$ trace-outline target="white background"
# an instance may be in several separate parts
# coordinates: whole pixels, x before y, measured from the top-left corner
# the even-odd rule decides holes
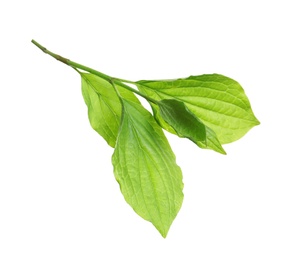
[[[290,260],[290,223],[289,111],[289,94],[290,44],[289,37],[290,11],[286,1],[137,1],[87,1],[19,1],[2,1],[0,5],[0,74],[0,260],[42,259],[124,259],[128,260],[143,259],[224,259],[264,259]],[[183,170],[185,199],[181,210],[170,230],[167,238],[163,239],[150,223],[137,216],[124,200],[113,175],[111,157],[113,151],[99,135],[91,129],[87,117],[87,110],[81,95],[79,75],[70,68],[46,55],[29,42],[33,38],[54,52],[113,76],[134,80],[184,77],[208,73],[220,73],[236,79],[242,84],[251,102],[254,111],[261,124],[253,129],[241,140],[225,146],[228,156],[197,148],[189,141],[167,134],[179,164]]]

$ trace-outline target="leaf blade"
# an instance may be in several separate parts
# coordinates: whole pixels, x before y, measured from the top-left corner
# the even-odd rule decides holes
[[[206,140],[204,141],[198,141],[196,144],[201,148],[207,149],[211,149],[212,150],[220,153],[226,155],[226,153],[221,144],[215,133],[212,129],[207,126],[205,126],[206,134]]]
[[[163,237],[166,237],[168,231],[181,206],[183,199],[183,186],[181,169],[176,163],[176,159],[170,147],[168,142],[161,129],[157,124],[151,114],[140,105],[123,99],[123,112],[122,121],[115,150],[112,159],[115,177],[119,184],[124,197],[127,202],[134,210],[139,215],[146,220],[150,221],[157,229]]]
[[[188,138],[194,142],[205,141],[206,137],[206,132],[205,125],[191,112],[187,108],[183,103],[173,99],[165,99],[158,102],[158,106],[160,110],[160,113],[162,117],[175,131],[180,137],[184,137]]]
[[[192,112],[214,131],[222,144],[229,143],[239,139],[244,135],[254,126],[260,124],[252,111],[250,103],[244,91],[238,82],[219,74],[206,74],[198,76],[192,76],[182,79],[171,80],[149,81],[144,80],[136,82],[138,89],[143,93],[148,95],[156,100],[172,98],[184,102],[190,111]]]
[[[155,114],[157,110],[153,110],[155,117],[161,117],[162,120],[157,120],[161,127],[169,131],[173,128],[174,133],[180,137],[184,137],[189,139],[201,148],[207,149],[211,149],[222,154],[226,154],[225,150],[222,147],[214,131],[207,126],[188,109],[185,104],[179,101],[172,99],[168,100],[166,99],[164,100],[158,101],[159,114]]]
[[[80,73],[82,82],[82,91],[83,97],[88,108],[88,115],[90,123],[93,129],[99,133],[107,142],[111,147],[115,146],[121,119],[122,109],[121,103],[114,89],[109,82],[93,74],[89,73]],[[127,90],[120,87],[118,89],[122,96],[139,104],[139,100],[134,96],[134,94]]]

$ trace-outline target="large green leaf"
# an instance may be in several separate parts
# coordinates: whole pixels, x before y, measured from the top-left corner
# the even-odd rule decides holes
[[[110,83],[103,79],[93,74],[87,73],[81,73],[82,85],[82,92],[85,102],[88,107],[88,114],[90,123],[93,129],[97,131],[107,142],[110,146],[114,147],[116,142],[118,132],[121,119],[122,109],[121,102],[114,89]],[[122,96],[127,99],[139,103],[138,99],[129,91],[116,85]]]
[[[193,76],[183,79],[170,80],[148,81],[144,80],[136,82],[138,89],[143,93],[156,100],[167,99],[175,99],[185,103],[189,110],[195,114],[200,119],[215,133],[221,144],[232,142],[240,138],[254,126],[260,124],[254,115],[247,97],[239,83],[234,80],[219,74],[206,74],[208,75]],[[162,118],[160,118],[160,112],[156,105],[151,104],[157,121],[162,123]],[[172,128],[168,127],[165,130],[175,133]]]
[[[125,199],[137,213],[143,218],[153,223],[163,237],[166,237],[168,231],[181,206],[183,199],[183,186],[181,169],[176,163],[176,159],[162,130],[149,112],[140,105],[130,101],[123,99],[123,113],[122,120],[114,153],[112,157],[112,162],[114,166],[114,173]]]
[[[172,127],[177,135],[181,137],[185,137],[191,140],[195,143],[200,147],[210,149],[225,154],[225,152],[220,143],[213,130],[208,127],[187,108],[184,103],[174,99],[165,99],[157,102],[160,113],[160,117],[162,117],[162,120],[157,122],[165,129]]]

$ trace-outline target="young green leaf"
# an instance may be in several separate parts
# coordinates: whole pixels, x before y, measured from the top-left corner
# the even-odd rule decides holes
[[[248,99],[239,83],[225,76],[217,74],[206,74],[208,75],[193,76],[183,79],[171,80],[149,81],[144,80],[136,82],[138,88],[142,93],[147,95],[156,100],[167,99],[175,99],[185,103],[189,110],[193,113],[215,132],[218,139],[222,144],[232,142],[240,138],[250,130],[254,126],[260,124],[254,115]],[[157,113],[157,120],[160,120],[160,115]],[[157,109],[155,105],[154,109]]]
[[[170,129],[172,127],[178,136],[188,138],[202,148],[211,149],[220,153],[225,154],[225,152],[220,143],[213,130],[208,127],[200,120],[181,102],[174,99],[166,99],[164,100],[158,101],[158,106],[160,113],[160,117],[162,117],[162,121],[159,121],[159,124],[165,129]]]
[[[80,73],[82,81],[82,93],[86,104],[88,108],[88,114],[91,126],[95,130],[105,139],[110,146],[114,147],[116,142],[118,132],[121,119],[122,109],[121,103],[119,98],[109,82],[93,74],[87,73]],[[135,97],[133,93],[116,85],[119,91],[123,97],[134,102],[139,103],[139,100]]]
[[[176,163],[176,159],[162,130],[148,111],[140,105],[122,98],[123,111],[122,120],[114,153],[112,157],[112,162],[114,166],[114,173],[125,199],[137,213],[143,218],[151,222],[165,238],[170,226],[177,214],[181,206],[183,199],[182,188],[183,190],[182,174],[180,168]]]

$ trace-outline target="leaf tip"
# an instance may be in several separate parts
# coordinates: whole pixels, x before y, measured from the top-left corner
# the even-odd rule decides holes
[[[256,126],[261,124],[261,123],[256,117],[255,120],[256,118],[255,123]]]
[[[223,149],[220,151],[220,154],[225,155],[227,155],[226,151]]]
[[[170,227],[166,228],[162,228],[162,229],[156,227],[158,231],[164,239],[166,238]]]
[[[164,239],[166,239],[167,235],[167,233],[162,234],[161,232],[161,234]]]

